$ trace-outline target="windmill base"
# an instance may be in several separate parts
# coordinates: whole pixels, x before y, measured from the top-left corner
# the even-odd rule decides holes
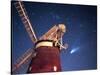
[[[38,46],[36,49],[37,54],[35,58],[33,58],[28,69],[28,72],[26,73],[36,73],[49,72],[57,72],[61,71],[60,57],[60,52],[58,47],[54,47],[53,45],[51,46],[52,45],[48,46]],[[42,42],[43,44],[43,41]]]

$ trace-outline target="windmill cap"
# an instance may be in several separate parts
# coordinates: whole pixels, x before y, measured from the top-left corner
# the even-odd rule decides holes
[[[66,26],[63,24],[59,24],[58,27],[62,32],[66,32]]]

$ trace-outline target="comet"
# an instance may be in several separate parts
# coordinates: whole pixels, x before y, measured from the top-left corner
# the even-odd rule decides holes
[[[79,47],[75,47],[77,48],[73,48],[70,52],[72,54],[79,50]]]

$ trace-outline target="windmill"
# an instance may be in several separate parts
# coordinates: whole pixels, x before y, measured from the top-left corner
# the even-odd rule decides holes
[[[64,24],[61,24],[55,25],[47,32],[42,36],[39,38],[38,39],[32,27],[32,25],[30,21],[24,6],[22,2],[23,1],[16,1],[18,2],[14,2],[16,3],[14,4],[16,8],[23,23],[28,34],[30,38],[34,44],[34,50],[33,48],[29,48],[20,58],[19,57],[17,61],[16,59],[16,63],[12,65],[12,73],[13,73],[17,70],[24,64],[26,64],[30,59],[31,61],[31,62],[28,68],[27,73],[32,73],[47,72],[54,72],[61,71],[60,58],[59,59],[60,54],[59,56],[61,50],[64,48],[65,50],[68,46],[69,45],[64,46],[62,41],[62,37],[66,31],[66,28]]]

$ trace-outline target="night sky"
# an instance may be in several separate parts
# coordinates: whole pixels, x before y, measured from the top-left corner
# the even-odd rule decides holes
[[[47,3],[31,2],[23,2],[28,15],[30,20],[32,24],[32,26],[35,31],[38,38],[40,37],[52,27],[60,23],[64,23],[66,25],[67,29],[67,31],[63,37],[63,41],[65,45],[67,43],[69,46],[67,50],[62,50],[61,54],[61,61],[62,71],[66,71],[81,70],[96,69],[97,67],[97,6],[80,5],[64,4]],[[16,61],[16,59],[20,57],[27,49],[34,47],[34,45],[31,40],[27,33],[19,15],[14,5],[14,2],[16,1],[12,1],[11,4],[11,9],[12,7],[11,14],[12,31],[12,63]],[[27,68],[29,63],[28,63],[25,65],[20,69],[19,69],[17,73],[26,73]]]

